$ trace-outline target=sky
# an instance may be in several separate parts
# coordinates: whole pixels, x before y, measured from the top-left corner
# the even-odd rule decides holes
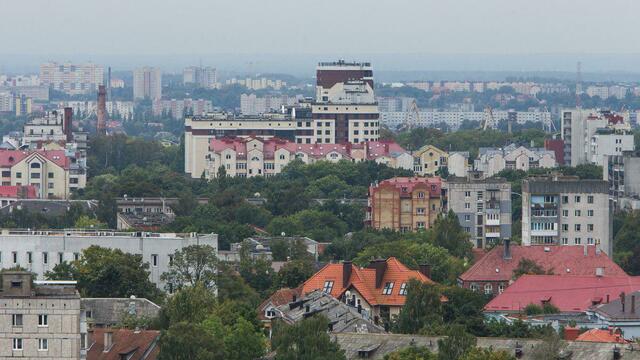
[[[635,65],[635,58],[640,52],[635,46],[640,35],[640,0],[400,0],[224,0],[0,0],[0,39],[0,64],[15,63],[18,55],[29,55],[36,59],[66,56],[70,59],[107,57],[145,61],[153,60],[154,56],[175,59],[204,58],[208,61],[218,55],[230,60],[235,57],[247,63],[260,61],[259,54],[270,54],[266,62],[283,63],[297,59],[336,56],[346,57],[367,55],[391,63],[395,57],[399,67],[406,70],[408,61],[417,67],[430,65],[426,58],[441,59],[439,66],[445,68],[447,64],[466,69],[468,62],[451,63],[446,59],[480,56],[510,59],[509,67],[516,69],[518,61],[525,61],[525,66],[545,68],[544,55],[572,59],[550,66],[564,69],[580,55],[600,57],[598,68],[610,70],[628,70]],[[613,54],[635,56],[619,65]],[[526,60],[531,54],[544,58],[531,66]]]

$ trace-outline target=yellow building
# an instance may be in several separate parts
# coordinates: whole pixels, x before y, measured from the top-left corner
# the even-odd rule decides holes
[[[447,167],[448,157],[448,153],[432,145],[426,145],[414,152],[414,171],[417,175],[424,176],[433,176],[439,174],[439,170]]]

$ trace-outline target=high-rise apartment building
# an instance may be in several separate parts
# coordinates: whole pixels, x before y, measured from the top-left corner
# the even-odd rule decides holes
[[[335,62],[323,62],[318,64],[317,69],[316,101],[312,106],[313,119],[316,129],[315,134],[315,143],[357,143],[367,141],[376,141],[379,137],[379,116],[378,105],[375,99],[372,67],[370,63],[346,62],[342,60]]]
[[[442,182],[439,177],[431,177],[427,178],[419,177],[395,177],[369,186],[369,194],[368,205],[365,223],[375,229],[390,229],[405,232],[430,228],[442,211],[442,201],[441,194]]]
[[[603,179],[609,182],[609,196],[616,208],[624,210],[636,210],[640,209],[640,154],[636,151],[626,151],[621,155],[613,155],[607,156],[603,168]]]
[[[183,69],[183,84],[192,84],[198,87],[202,88],[211,89],[216,87],[217,81],[217,70],[212,67],[207,67],[191,66]]]
[[[570,246],[598,246],[609,254],[612,254],[612,218],[609,200],[609,185],[607,181],[597,180],[581,180],[576,177],[563,177],[555,175],[547,177],[540,177],[525,179],[522,184],[522,244],[527,246],[552,244]]]
[[[510,239],[512,234],[511,207],[511,184],[504,179],[495,177],[483,179],[480,173],[471,172],[467,178],[454,177],[447,179],[443,186],[445,194],[445,210],[453,210],[458,217],[461,227],[470,235],[470,239],[476,248],[482,248],[500,243],[502,239]]]
[[[160,69],[156,67],[149,67],[145,66],[145,67],[135,69],[133,76],[133,90],[134,100],[148,98],[153,100],[162,98],[162,74]]]
[[[92,92],[97,91],[99,85],[102,85],[104,81],[104,70],[103,66],[91,63],[79,64],[50,62],[40,65],[40,84],[47,86],[52,89],[66,93],[70,95],[85,94]]]

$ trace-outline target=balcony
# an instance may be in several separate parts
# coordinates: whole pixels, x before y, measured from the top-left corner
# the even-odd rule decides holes
[[[531,230],[531,236],[558,236],[558,230]]]
[[[486,221],[486,225],[489,226],[499,226],[500,224],[500,220],[499,218],[495,219],[491,219],[487,218]]]
[[[500,232],[486,232],[485,235],[486,238],[500,238]]]

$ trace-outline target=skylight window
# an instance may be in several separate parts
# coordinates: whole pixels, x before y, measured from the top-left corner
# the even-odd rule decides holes
[[[334,282],[332,281],[325,281],[324,285],[323,292],[328,294],[331,293],[333,286]]]
[[[403,283],[402,282],[401,287],[399,291],[399,295],[407,295],[407,283]]]
[[[393,282],[386,282],[383,291],[383,295],[391,295],[393,290],[394,284]]]

